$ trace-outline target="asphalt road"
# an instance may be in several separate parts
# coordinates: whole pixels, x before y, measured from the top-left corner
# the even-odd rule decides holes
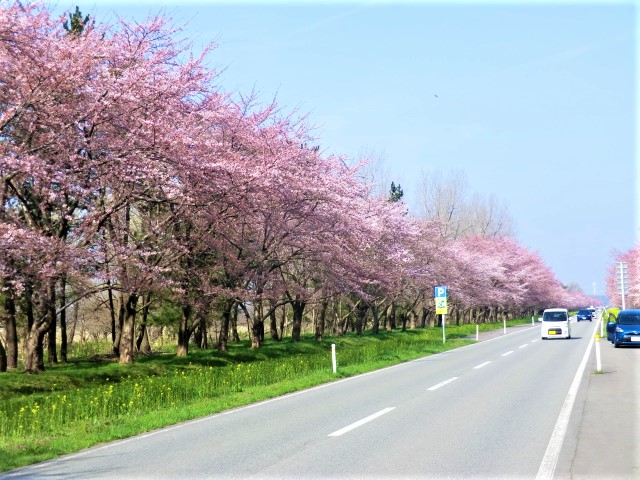
[[[576,439],[553,448],[563,410],[569,424],[559,433],[579,431],[582,418],[566,408],[569,399],[585,399],[586,393],[570,395],[590,373],[579,373],[585,366],[596,322],[572,323],[572,339],[540,340],[539,324],[504,335],[493,333],[495,337],[470,346],[363,375],[110,444],[9,473],[0,478],[88,479],[93,478],[141,479],[188,478],[260,479],[271,478],[443,478],[454,479],[551,478],[556,470],[570,475],[577,455],[590,455]],[[580,412],[584,413],[585,404],[580,402]]]

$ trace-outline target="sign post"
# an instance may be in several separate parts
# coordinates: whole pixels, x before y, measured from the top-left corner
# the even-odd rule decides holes
[[[445,317],[447,313],[447,286],[437,286],[434,290],[435,303],[436,309],[436,315],[442,314],[442,333],[443,343],[447,342],[446,341],[445,328]]]
[[[622,310],[626,309],[625,300],[625,294],[628,294],[629,287],[628,286],[628,268],[626,262],[618,262],[616,269],[616,283],[617,291],[621,296]]]

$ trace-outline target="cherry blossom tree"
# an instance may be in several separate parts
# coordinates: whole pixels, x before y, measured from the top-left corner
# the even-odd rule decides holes
[[[1,172],[4,186],[2,219],[5,236],[22,231],[29,260],[38,259],[39,267],[33,275],[21,268],[21,277],[5,276],[4,281],[18,287],[26,282],[33,283],[39,305],[39,314],[28,335],[26,368],[29,372],[42,367],[38,354],[44,335],[55,321],[55,283],[76,273],[95,282],[99,275],[95,268],[89,268],[101,232],[111,228],[111,242],[123,268],[131,268],[131,258],[144,256],[140,241],[132,248],[132,229],[125,223],[136,221],[142,202],[148,206],[163,203],[183,193],[175,180],[186,142],[176,129],[185,127],[206,98],[213,73],[201,67],[201,59],[180,60],[184,52],[162,20],[154,19],[146,24],[129,25],[124,23],[113,29],[85,28],[79,35],[68,35],[41,5],[24,6],[16,4],[0,11],[2,96],[0,102],[3,107],[0,127],[3,133]],[[131,361],[131,335],[139,292],[134,289],[126,300],[127,310],[122,339],[121,362]],[[112,225],[118,215],[126,220],[118,229]],[[166,128],[166,118],[175,119],[174,128]],[[3,262],[3,270],[11,268],[9,262]],[[132,277],[121,270],[120,277]]]

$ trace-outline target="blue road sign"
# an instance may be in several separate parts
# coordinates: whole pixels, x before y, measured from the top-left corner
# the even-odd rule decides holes
[[[435,293],[434,295],[435,297],[436,298],[446,298],[447,296],[447,287],[445,286],[438,286],[434,288]]]

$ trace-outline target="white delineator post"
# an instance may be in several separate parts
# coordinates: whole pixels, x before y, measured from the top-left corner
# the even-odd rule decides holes
[[[476,324],[476,341],[479,341],[479,326],[480,325]]]
[[[595,337],[595,341],[596,361],[596,371],[601,373],[602,369],[601,361],[600,346],[600,335],[596,334]]]
[[[336,346],[335,344],[331,344],[332,360],[332,367],[333,373],[336,373],[337,371],[336,352]]]
[[[506,334],[506,317],[503,321],[503,334]]]
[[[604,335],[603,328],[603,320],[604,312],[600,312],[600,318],[599,316],[600,326],[600,335],[601,339]]]

